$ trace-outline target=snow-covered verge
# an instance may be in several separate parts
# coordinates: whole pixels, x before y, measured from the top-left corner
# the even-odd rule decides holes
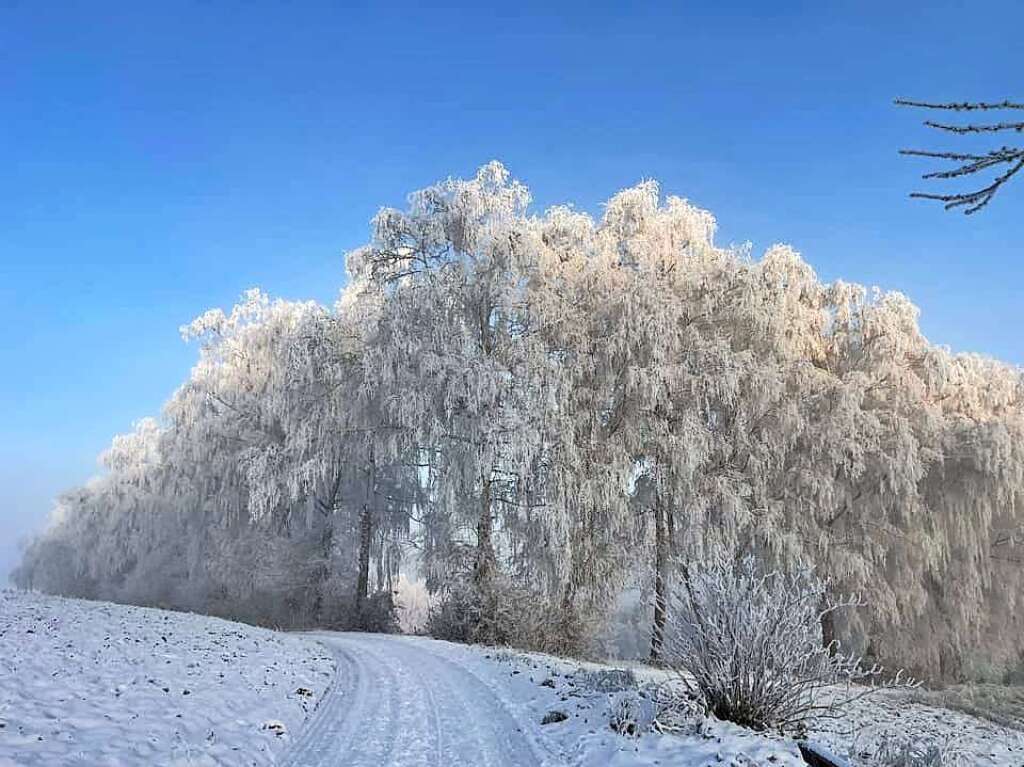
[[[670,735],[656,732],[654,694],[672,675],[640,664],[618,668],[527,653],[467,646],[423,638],[357,634],[287,635],[202,616],[4,591],[0,593],[0,767],[47,765],[269,765],[284,759],[308,767],[310,752],[324,765],[422,764],[433,753],[438,764],[476,764],[469,756],[488,749],[494,764],[523,766],[628,767],[678,764],[699,767],[796,767],[804,764],[793,741],[694,716],[681,719],[683,729]],[[842,721],[815,724],[810,737],[840,755],[870,753],[886,734],[953,744],[971,767],[1024,767],[1024,732],[916,701],[911,693],[883,693],[855,704]],[[335,677],[335,654],[344,665]],[[304,724],[323,700],[315,720]],[[618,716],[620,732],[610,725]]]
[[[424,650],[442,656],[487,683],[528,737],[537,743],[539,750],[552,756],[542,763],[586,767],[632,767],[642,765],[681,765],[727,767],[806,767],[794,743],[781,738],[766,737],[725,722],[706,721],[698,731],[684,737],[647,732],[636,738],[615,733],[608,724],[620,701],[628,698],[638,674],[618,672],[606,666],[559,659],[544,655],[461,645],[422,638],[406,638],[398,641],[419,644]],[[650,712],[639,712],[642,719]]]
[[[478,655],[478,659],[499,668],[511,694],[509,704],[523,718],[539,722],[550,712],[561,712],[567,719],[541,726],[542,735],[558,744],[570,764],[619,766],[684,764],[696,767],[749,767],[753,765],[804,765],[794,742],[777,736],[756,733],[731,724],[711,719],[696,723],[690,730],[675,734],[662,734],[647,728],[656,708],[649,698],[657,687],[672,680],[669,672],[629,663],[617,672],[601,664],[577,662],[534,653],[464,648],[456,651]],[[868,763],[878,744],[887,736],[952,745],[964,764],[973,767],[1024,767],[1024,730],[1005,727],[959,712],[914,702],[913,693],[883,691],[853,703],[841,720],[813,723],[808,738],[849,759],[852,765]],[[616,711],[629,706],[644,732],[633,738],[613,732],[608,723]]]
[[[950,751],[960,756],[962,764],[974,767],[1024,767],[1024,721],[1017,727],[1008,727],[955,710],[924,704],[914,692],[885,690],[851,703],[842,720],[819,722],[812,729],[811,736],[838,753],[873,753],[876,747],[887,735],[906,736],[923,741],[948,745]]]
[[[322,646],[311,640],[204,616],[0,590],[0,767],[76,765],[272,765],[333,681],[334,661]]]

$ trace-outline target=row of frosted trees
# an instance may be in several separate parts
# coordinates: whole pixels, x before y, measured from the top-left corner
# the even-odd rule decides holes
[[[1024,385],[1020,370],[980,356],[955,354],[926,342],[908,299],[844,283],[823,284],[794,251],[777,245],[755,261],[745,251],[715,246],[713,217],[647,182],[613,196],[599,221],[565,206],[531,216],[527,189],[492,162],[470,180],[450,180],[412,195],[406,211],[384,209],[374,221],[372,242],[348,256],[349,280],[335,308],[271,300],[254,290],[229,314],[209,311],[185,330],[202,344],[199,362],[157,420],[145,420],[105,453],[106,474],[60,498],[49,529],[30,546],[15,577],[19,584],[54,592],[209,611],[264,623],[388,628],[391,592],[400,573],[423,580],[436,599],[430,627],[439,634],[471,641],[506,642],[566,653],[587,653],[629,588],[650,594],[646,633],[651,655],[658,656],[671,595],[711,554],[753,555],[770,565],[813,564],[840,592],[861,594],[867,606],[823,627],[824,637],[927,675],[951,677],[1017,664],[1021,658],[1024,520]]]

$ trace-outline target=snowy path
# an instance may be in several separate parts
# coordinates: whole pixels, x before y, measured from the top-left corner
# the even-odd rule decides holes
[[[444,644],[410,638],[377,635],[324,633],[314,635],[334,654],[339,668],[336,682],[282,764],[292,767],[379,767],[383,765],[437,767],[533,767],[560,764],[562,760],[548,756],[550,749],[538,742],[534,724],[522,721],[506,704],[500,681],[462,659],[457,653],[445,652]]]

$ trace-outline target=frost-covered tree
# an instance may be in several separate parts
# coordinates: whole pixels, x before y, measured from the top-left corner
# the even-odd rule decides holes
[[[600,572],[597,562],[616,562],[620,571],[629,557],[631,523],[649,531],[649,567],[654,589],[653,656],[659,653],[673,571],[670,561],[684,552],[694,558],[722,548],[735,548],[757,517],[756,494],[771,466],[777,465],[785,442],[783,425],[790,412],[786,377],[800,356],[783,337],[785,325],[776,316],[783,299],[772,293],[770,272],[780,261],[775,250],[761,263],[751,263],[744,253],[714,246],[714,218],[676,197],[660,203],[657,185],[647,182],[613,197],[599,223],[564,208],[548,212],[544,237],[554,253],[545,283],[553,286],[557,306],[554,345],[563,364],[564,389],[559,392],[559,413],[567,418],[560,434],[569,436],[569,460],[553,463],[566,469],[564,503],[579,506],[569,517],[578,521],[599,514],[603,527],[575,538],[570,549],[578,552],[577,572],[568,579],[574,592],[582,571]],[[602,543],[600,560],[593,547],[605,532],[612,535]],[[587,477],[587,492],[579,492],[580,473]]]
[[[493,625],[499,599],[497,582],[512,564],[511,541],[495,541],[516,517],[530,510],[532,469],[542,445],[539,429],[543,402],[542,381],[548,358],[535,335],[525,290],[536,260],[534,227],[525,214],[530,195],[499,163],[491,163],[469,181],[451,180],[411,195],[407,211],[384,209],[375,217],[373,243],[349,256],[354,285],[380,302],[380,316],[368,349],[368,376],[375,382],[388,421],[396,427],[388,458],[397,460],[410,452],[426,457],[434,498],[432,528],[444,527],[453,537],[424,564],[432,575],[443,568],[446,581],[452,574],[467,573],[481,601],[480,636],[500,640],[501,628]]]
[[[580,284],[571,294],[575,307],[585,307],[586,316],[575,319],[576,329],[564,329],[572,355],[566,374],[573,382],[565,397],[573,406],[574,453],[587,455],[603,482],[590,485],[591,494],[577,494],[584,517],[599,514],[618,539],[611,561],[623,560],[629,537],[624,528],[639,509],[642,518],[631,520],[652,531],[651,566],[655,588],[655,626],[652,650],[656,655],[663,627],[668,587],[670,550],[683,543],[683,533],[700,526],[694,519],[711,507],[731,514],[697,489],[722,431],[710,427],[715,402],[727,399],[738,359],[716,321],[730,286],[717,278],[736,258],[712,245],[713,218],[674,197],[661,207],[656,184],[648,182],[613,197],[599,222],[576,221],[575,238],[587,240],[577,250],[575,274]],[[562,210],[549,214],[563,226],[573,223],[572,213]],[[593,550],[585,561],[593,569]],[[593,532],[583,539],[595,543]],[[580,403],[579,392],[590,399]]]
[[[271,300],[254,290],[230,311],[209,311],[184,329],[199,345],[199,361],[160,415],[112,442],[101,476],[59,498],[50,525],[26,551],[16,582],[49,591],[203,610],[274,624],[388,627],[391,588],[401,574],[422,580],[443,602],[430,624],[453,637],[520,643],[565,653],[586,653],[624,589],[651,591],[646,642],[658,657],[675,602],[716,557],[751,556],[769,570],[807,561],[842,593],[859,593],[865,606],[840,616],[823,611],[822,639],[919,674],[953,677],[1018,663],[1024,529],[1024,380],[1019,369],[979,356],[953,353],[926,340],[908,298],[842,282],[824,283],[792,248],[776,245],[761,255],[715,245],[712,215],[645,182],[612,196],[598,218],[562,205],[532,214],[529,191],[496,162],[466,180],[451,179],[412,195],[405,210],[384,209],[374,219],[371,242],[348,256],[349,281],[335,306]]]
[[[792,322],[793,334],[822,341],[801,384],[799,428],[789,429],[792,441],[784,471],[775,479],[767,498],[775,533],[771,549],[783,561],[806,555],[844,589],[861,593],[868,604],[842,631],[844,638],[879,656],[919,670],[941,668],[950,675],[963,664],[963,641],[981,598],[980,587],[990,576],[994,562],[989,557],[991,508],[983,491],[977,490],[971,508],[954,507],[954,500],[965,487],[964,478],[950,471],[952,429],[965,418],[972,423],[982,416],[1012,430],[1019,428],[1021,412],[1012,392],[1021,379],[1018,370],[986,360],[990,381],[980,386],[980,378],[965,386],[965,374],[979,359],[951,353],[928,343],[917,327],[917,309],[902,295],[871,293],[851,284],[817,285],[815,279],[803,288],[825,309],[825,323],[816,320],[808,328]],[[986,398],[985,389],[1000,392],[1000,412],[970,413],[969,398]],[[974,597],[957,599],[953,611],[936,604],[955,584],[969,584]],[[1016,518],[1021,512],[1012,491],[991,502],[1000,512]],[[926,614],[938,625],[918,635],[905,627]],[[988,492],[1000,492],[997,463],[985,481]],[[971,448],[968,452],[984,462],[985,451]],[[966,564],[970,572],[955,576],[952,570]],[[972,552],[960,548],[970,541]]]
[[[185,336],[202,338],[201,356],[190,377],[166,405],[163,425],[144,420],[135,434],[117,439],[105,458],[106,475],[65,497],[55,529],[39,545],[83,524],[107,546],[123,541],[124,551],[89,560],[117,571],[93,580],[97,596],[209,610],[263,622],[360,625],[374,618],[365,607],[372,588],[385,588],[397,572],[396,539],[405,533],[407,504],[396,501],[399,476],[390,466],[373,465],[373,430],[366,425],[373,412],[363,397],[357,333],[344,321],[312,303],[273,301],[253,290],[228,314],[213,309],[185,328]],[[373,580],[370,562],[380,564]]]
[[[215,311],[200,318],[187,331],[206,339],[201,359],[181,399],[203,414],[194,424],[186,407],[175,408],[175,425],[187,444],[219,444],[218,453],[229,465],[214,469],[216,477],[229,476],[232,471],[245,471],[233,484],[247,492],[241,505],[254,525],[268,525],[280,535],[302,535],[315,540],[314,554],[306,557],[305,566],[313,571],[302,579],[305,587],[315,591],[312,616],[323,621],[327,615],[337,614],[338,569],[355,568],[354,584],[348,586],[352,613],[347,622],[362,623],[370,590],[371,558],[380,557],[378,588],[398,574],[392,537],[405,531],[407,504],[394,487],[400,483],[401,468],[376,460],[376,436],[382,425],[374,399],[366,395],[360,323],[367,321],[356,306],[333,314],[315,305],[272,301],[255,291],[227,317]],[[209,432],[199,436],[191,431],[197,423],[202,428],[224,428],[231,447]],[[214,498],[231,503],[231,496],[220,493]],[[354,550],[354,562],[343,552]]]

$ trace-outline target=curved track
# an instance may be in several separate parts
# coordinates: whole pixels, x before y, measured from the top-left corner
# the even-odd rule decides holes
[[[334,684],[283,763],[289,767],[458,767],[533,767],[558,764],[544,755],[540,747],[502,700],[500,687],[459,661],[458,655],[444,652],[444,644],[383,635],[327,633],[315,635],[335,656],[338,670]]]

